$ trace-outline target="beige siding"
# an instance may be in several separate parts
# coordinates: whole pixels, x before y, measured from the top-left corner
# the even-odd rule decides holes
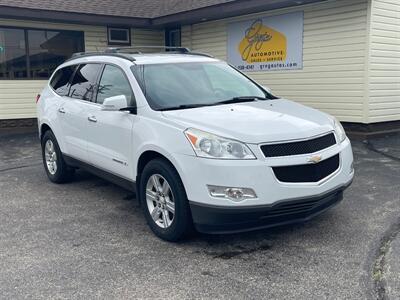
[[[259,72],[248,73],[257,81],[272,88],[276,94],[331,113],[343,121],[370,123],[385,121],[400,120],[400,0],[332,0],[322,3],[272,11],[187,26],[182,27],[182,44],[195,50],[210,53],[221,59],[226,59],[227,47],[227,23],[262,16],[274,15],[301,10],[304,11],[304,31],[303,60],[304,66],[302,70]],[[0,119],[27,118],[35,117],[35,97],[47,81],[29,80],[0,80]],[[83,30],[85,35],[85,51],[99,50],[107,46],[107,37],[106,26],[93,26],[18,20],[0,19],[0,25],[7,26],[73,30]],[[164,30],[131,29],[132,45],[164,45]]]
[[[378,122],[385,121],[400,120],[400,0],[373,0],[371,9],[370,42],[369,90],[369,122]]]
[[[162,46],[165,44],[164,35],[164,30],[160,30],[154,31],[156,30],[138,29],[133,29],[132,31],[131,29],[132,39],[132,45],[137,45],[142,46],[140,45],[158,46]]]
[[[248,19],[257,16],[275,15],[300,10],[304,10],[304,51],[303,58],[304,66],[302,70],[259,72],[248,73],[259,82],[272,88],[276,94],[325,111],[336,116],[342,121],[361,122],[366,122],[366,86],[367,24],[368,0],[338,0],[323,3],[273,11],[252,15],[238,17],[186,26],[182,30],[182,41],[184,46],[190,47],[195,50],[209,53],[221,59],[226,59],[227,48],[227,24],[232,21]]]
[[[47,82],[42,80],[0,80],[0,119],[35,118],[36,114],[35,102],[36,96]],[[16,20],[0,19],[0,26],[6,26],[25,27],[49,29],[70,30],[77,30],[84,31],[85,41],[85,51],[92,51],[101,50],[107,46],[107,31],[106,26],[93,26],[53,23]],[[132,39],[132,43],[138,45],[160,45],[164,44],[164,32],[159,30],[155,31],[140,29],[131,29]]]

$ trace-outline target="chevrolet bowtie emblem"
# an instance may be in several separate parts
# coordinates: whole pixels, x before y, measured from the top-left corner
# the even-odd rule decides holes
[[[320,155],[313,155],[315,156],[311,156],[308,160],[308,162],[313,163],[315,164],[320,162],[322,160],[322,156]]]

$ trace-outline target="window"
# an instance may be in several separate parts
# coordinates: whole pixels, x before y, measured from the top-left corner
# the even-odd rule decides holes
[[[81,32],[61,31],[35,30],[27,30],[29,54],[30,69],[30,77],[36,79],[45,79],[49,78],[53,71],[62,63],[74,53],[83,51],[83,36]]]
[[[47,30],[29,29],[7,28],[0,27],[0,79],[47,79],[57,67],[74,53],[84,51],[84,39],[83,32],[75,31],[65,31]]]
[[[68,66],[61,69],[56,72],[52,78],[50,84],[56,93],[60,95],[61,96],[67,96],[68,94],[70,85],[69,84],[71,77],[76,67],[76,65],[72,66]]]
[[[84,64],[79,66],[75,74],[71,83],[71,87],[69,93],[70,97],[78,99],[87,101],[91,101],[96,84],[97,78],[102,65],[98,64]]]
[[[0,79],[18,79],[27,77],[27,60],[25,40],[25,34],[24,30],[16,29],[0,28]]]
[[[166,46],[175,47],[180,47],[181,45],[181,32],[180,28],[177,28],[173,29],[167,29],[165,32],[165,36]]]
[[[131,45],[130,29],[128,28],[113,28],[109,27],[108,30],[108,45]]]
[[[239,72],[225,63],[218,62],[216,63],[176,63],[150,64],[144,65],[138,69],[136,65],[131,68],[142,89],[145,94],[150,106],[156,110],[161,110],[176,107],[183,105],[211,105],[237,97],[254,97],[271,98],[261,88]]]
[[[135,102],[134,97],[130,84],[122,70],[117,67],[110,65],[106,65],[103,72],[101,80],[99,85],[97,97],[97,103],[102,104],[104,101],[104,99],[115,96],[124,95],[127,97],[128,106],[134,106]]]
[[[224,92],[226,97],[229,97],[234,94],[241,95],[251,95],[255,91],[248,89],[248,86],[243,84],[244,77],[238,76],[238,72],[232,69],[226,68],[222,68],[218,65],[213,65],[211,64],[204,69],[204,70],[208,79],[209,79],[211,84],[214,91]]]

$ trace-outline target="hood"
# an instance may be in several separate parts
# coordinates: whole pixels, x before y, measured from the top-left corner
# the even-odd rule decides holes
[[[239,140],[244,142],[257,144],[259,143],[307,138],[333,130],[332,118],[322,112],[288,100],[280,99],[276,100],[258,101],[234,104],[212,106],[170,111],[164,111],[163,115],[171,120],[179,123],[184,126],[198,129],[225,137]]]

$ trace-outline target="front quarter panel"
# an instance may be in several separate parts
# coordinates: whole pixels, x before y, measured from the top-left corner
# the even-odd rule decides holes
[[[138,160],[142,154],[147,151],[155,151],[166,157],[175,167],[180,175],[183,182],[185,185],[185,179],[182,175],[182,168],[179,159],[179,155],[195,156],[194,152],[189,142],[186,138],[184,134],[185,127],[176,124],[163,117],[160,112],[153,111],[151,117],[146,114],[142,115],[138,112],[138,119],[134,126],[133,133],[134,138],[133,141],[133,166],[135,166],[134,175],[136,179]]]

